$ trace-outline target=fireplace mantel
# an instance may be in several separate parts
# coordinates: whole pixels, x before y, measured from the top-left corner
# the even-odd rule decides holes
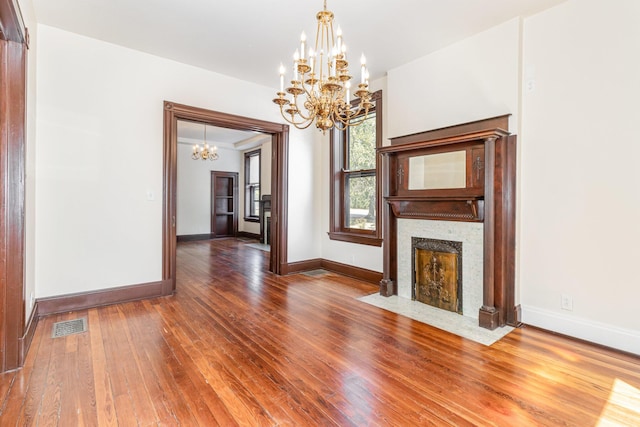
[[[399,218],[455,221],[482,222],[484,218],[484,200],[479,197],[458,197],[454,196],[450,197],[445,196],[439,197],[407,197],[389,196],[385,200],[391,207],[395,216]]]
[[[384,296],[397,295],[397,218],[475,222],[483,222],[483,303],[479,310],[479,325],[490,330],[508,324],[514,326],[519,324],[520,310],[515,304],[515,273],[514,269],[515,251],[515,188],[516,136],[508,133],[508,115],[391,139],[391,145],[377,149],[383,160],[383,184],[384,208],[382,213],[384,226],[384,266],[383,279],[380,284],[380,293]],[[453,152],[461,161],[462,181],[452,186],[435,187],[417,182],[412,167],[421,164],[413,160]]]

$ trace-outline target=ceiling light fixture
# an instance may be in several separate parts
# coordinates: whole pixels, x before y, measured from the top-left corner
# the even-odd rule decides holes
[[[341,129],[361,123],[365,120],[350,120],[361,115],[366,116],[373,105],[370,100],[371,94],[368,89],[368,74],[365,57],[361,56],[361,79],[354,94],[357,99],[351,102],[351,78],[346,57],[346,47],[342,39],[342,33],[339,27],[335,38],[333,28],[334,13],[327,10],[325,0],[323,10],[317,13],[317,27],[315,49],[310,48],[305,53],[306,35],[302,33],[299,49],[294,53],[293,76],[290,87],[284,88],[285,67],[280,64],[280,90],[273,102],[279,105],[281,113],[285,120],[299,129],[305,129],[315,121],[316,127],[324,132],[334,127]],[[287,99],[287,94],[291,95],[291,99]]]
[[[193,148],[192,159],[196,160],[200,159],[213,161],[219,158],[217,151],[217,147],[214,145],[213,147],[209,148],[206,137],[206,129],[207,127],[205,123],[204,128],[204,133],[203,146],[201,147],[196,143]]]

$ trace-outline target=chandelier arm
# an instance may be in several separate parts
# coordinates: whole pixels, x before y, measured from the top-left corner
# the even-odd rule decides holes
[[[313,124],[313,118],[309,119],[304,119],[303,117],[303,121],[299,122],[295,121],[294,116],[295,115],[290,115],[292,116],[291,118],[287,117],[287,115],[284,110],[282,104],[280,107],[280,111],[282,116],[287,122],[291,124],[295,127],[299,129],[305,129],[309,127],[312,122]]]
[[[295,106],[296,112],[296,114],[300,116],[304,121],[311,120],[311,121],[315,119],[316,115],[316,113],[315,109],[313,110],[308,109],[310,115],[306,116],[305,116],[302,111],[303,111],[298,104],[298,99],[297,95],[294,95],[294,98],[292,103],[291,104]],[[303,106],[306,110],[306,100],[304,105],[303,103]],[[294,122],[289,122],[292,123]]]

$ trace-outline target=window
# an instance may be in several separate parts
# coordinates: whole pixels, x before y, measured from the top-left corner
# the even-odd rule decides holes
[[[380,165],[376,148],[381,146],[382,136],[382,102],[381,91],[376,91],[372,97],[374,106],[366,117],[361,116],[353,119],[362,122],[357,126],[353,126],[343,130],[333,130],[331,134],[331,166],[332,176],[330,200],[331,210],[329,235],[330,239],[378,246],[382,245],[380,212],[381,194],[379,182]]]
[[[246,152],[244,164],[245,170],[244,176],[245,180],[245,213],[244,218],[246,221],[259,222],[260,185],[260,164],[261,150],[254,150],[256,151]]]

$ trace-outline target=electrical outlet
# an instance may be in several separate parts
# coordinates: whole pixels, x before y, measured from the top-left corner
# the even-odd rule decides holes
[[[572,297],[564,294],[562,294],[561,297],[561,309],[569,311],[573,311],[573,302]]]
[[[30,306],[33,307],[35,303],[35,297],[33,292],[31,292],[30,295]]]

